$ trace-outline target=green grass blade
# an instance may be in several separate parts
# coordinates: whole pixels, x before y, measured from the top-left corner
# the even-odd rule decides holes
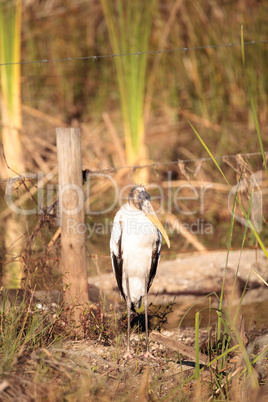
[[[217,167],[225,181],[230,188],[230,184],[228,180],[224,174],[218,163],[214,157],[212,153],[205,143],[202,138],[191,123],[187,117],[185,117],[188,123],[191,127],[194,132],[202,145],[205,149],[213,161],[214,163]]]
[[[259,355],[254,358],[251,362],[252,365],[256,364],[258,360],[266,355],[268,351],[268,346],[266,346],[259,354]]]
[[[241,27],[241,49],[242,59],[243,67],[245,67],[245,56],[244,41],[243,28],[243,24]]]
[[[229,182],[220,167],[210,150],[196,130],[187,118],[186,118],[189,124],[193,130],[199,140],[209,155],[220,172],[225,181],[228,185],[230,187],[231,187]],[[268,252],[253,224],[249,219],[248,221],[248,225],[252,231],[256,239],[264,253],[268,260]],[[241,203],[237,198],[237,203],[239,206],[245,218],[247,216],[246,212]]]
[[[199,348],[199,319],[200,319],[199,315],[200,315],[198,311],[195,316],[195,349],[196,357],[195,370],[195,374],[197,381],[200,381],[200,373],[199,356],[200,351]]]

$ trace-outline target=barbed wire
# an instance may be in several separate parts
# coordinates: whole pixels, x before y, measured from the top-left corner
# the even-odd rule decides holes
[[[152,55],[163,53],[169,53],[182,52],[194,50],[194,51],[198,50],[213,49],[226,47],[241,46],[241,42],[230,43],[213,45],[198,46],[178,48],[172,49],[164,49],[148,51],[143,51],[111,54],[101,55],[86,56],[74,57],[70,57],[54,59],[46,59],[15,62],[0,63],[0,66],[14,65],[21,64],[19,65],[32,64],[36,64],[41,65],[49,63],[63,62],[85,60],[91,60],[96,61],[100,59],[105,59],[110,58],[131,56]],[[268,43],[268,40],[263,40],[259,41],[252,41],[244,42],[244,45],[250,45],[263,44]]]
[[[156,168],[162,166],[174,165],[190,163],[203,162],[212,161],[211,157],[200,157],[202,158],[182,159],[178,159],[174,161],[157,162],[140,165],[128,165],[108,168],[102,169],[87,169],[83,170],[83,175],[84,179],[93,174],[102,174],[113,173],[123,169],[129,169],[134,170],[146,168]],[[249,158],[257,156],[262,156],[262,152],[254,152],[250,153],[244,153],[228,154],[216,156],[213,158],[217,160],[222,160],[230,158],[235,158],[239,155],[245,158]],[[29,172],[26,176],[22,175],[12,176],[14,177],[0,179],[0,184],[4,184],[12,180],[16,181],[21,179],[26,181],[33,182],[34,179],[37,178],[37,174],[33,173],[31,177]],[[51,181],[51,173],[48,173],[48,175],[43,175],[42,180],[49,177]],[[265,156],[268,156],[268,151],[265,151]],[[53,178],[57,177],[57,174],[53,174]]]
[[[186,163],[201,162],[212,161],[212,157],[201,157],[203,158],[183,159],[178,159],[175,161],[156,162],[140,165],[128,165],[103,169],[96,169],[94,170],[90,169],[86,169],[84,172],[91,174],[112,173],[122,169],[132,169],[134,170],[146,168],[156,168],[159,166],[173,165],[177,165],[180,163]],[[252,153],[246,153],[228,154],[219,156],[215,156],[214,159],[218,160],[222,160],[230,158],[236,158],[238,154],[243,157],[248,158],[256,156],[262,156],[262,152],[256,152]],[[268,150],[263,153],[268,156]]]

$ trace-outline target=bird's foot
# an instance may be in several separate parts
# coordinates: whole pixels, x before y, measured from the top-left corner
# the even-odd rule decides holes
[[[132,359],[133,357],[134,356],[130,353],[129,349],[124,355],[124,357],[123,355],[124,359],[129,360],[127,359]]]
[[[149,359],[156,360],[158,359],[152,355],[149,351],[145,351],[147,352],[143,355],[141,355],[141,358]]]

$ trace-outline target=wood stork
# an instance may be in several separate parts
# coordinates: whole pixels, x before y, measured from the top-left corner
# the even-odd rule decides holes
[[[145,319],[146,335],[146,345],[147,349],[144,357],[153,357],[149,351],[148,322],[148,292],[155,276],[160,257],[162,238],[162,234],[170,248],[170,242],[167,234],[156,214],[151,204],[150,196],[146,191],[144,187],[136,185],[130,190],[127,203],[122,206],[115,216],[110,241],[111,257],[113,269],[121,296],[127,301],[128,327],[127,351],[124,357],[131,358],[130,347],[130,310],[135,311],[135,307],[140,308],[143,296],[144,298]]]

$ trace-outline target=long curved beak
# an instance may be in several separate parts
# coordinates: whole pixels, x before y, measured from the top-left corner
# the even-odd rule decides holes
[[[165,239],[168,246],[170,249],[170,241],[168,236],[163,226],[149,201],[147,201],[143,204],[142,209],[143,211],[148,218],[157,228],[161,233]]]

